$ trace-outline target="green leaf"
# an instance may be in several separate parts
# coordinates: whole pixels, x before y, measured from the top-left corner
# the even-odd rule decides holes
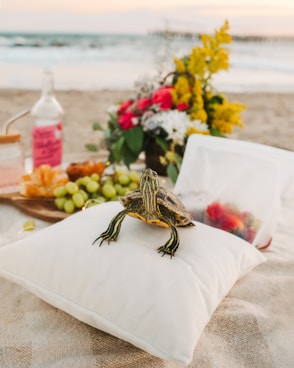
[[[97,152],[98,150],[98,146],[95,144],[85,144],[85,148],[92,152]]]
[[[176,157],[176,161],[177,159],[176,164],[177,169],[178,173],[180,171],[183,159],[183,158],[180,154],[176,153],[175,152]]]
[[[175,165],[176,164],[170,163],[169,163],[167,167],[167,175],[169,176],[173,183],[176,183],[178,176],[178,171]]]
[[[105,129],[104,131],[104,135],[105,139],[109,140],[111,137],[111,133],[110,129]]]
[[[155,138],[157,144],[165,151],[163,152],[167,152],[169,148],[169,144],[168,143],[165,139],[158,137]]]
[[[123,133],[126,143],[128,147],[133,153],[137,155],[141,152],[143,145],[144,135],[141,127],[135,127],[135,128],[127,130],[126,129]]]
[[[116,142],[112,144],[111,149],[111,156],[115,162],[119,163],[122,159],[123,153],[123,149],[125,142],[125,140],[123,136],[121,136]]]
[[[92,125],[92,128],[94,131],[99,130],[101,131],[104,130],[101,125],[100,123],[96,122],[95,121]]]
[[[214,95],[209,101],[210,104],[217,104],[221,105],[223,102],[223,97],[219,95]]]
[[[220,129],[211,128],[210,131],[211,135],[214,136],[226,138],[225,137],[219,130]]]
[[[133,152],[132,150],[126,149],[124,153],[124,155],[123,160],[126,166],[129,167],[131,163],[135,162],[138,158],[138,154]]]

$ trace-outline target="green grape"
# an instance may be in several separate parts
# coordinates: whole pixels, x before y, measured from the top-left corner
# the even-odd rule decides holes
[[[79,189],[78,193],[80,193],[83,197],[85,202],[89,199],[89,195],[88,194],[85,190],[81,189]]]
[[[104,184],[111,185],[113,186],[114,184],[113,179],[110,177],[108,177],[105,179],[103,184],[106,185]]]
[[[72,200],[74,204],[77,208],[82,208],[85,202],[83,195],[79,192],[75,193],[74,193],[72,197]]]
[[[133,191],[137,189],[138,189],[138,183],[136,182],[132,182],[129,184],[129,188],[132,192]]]
[[[100,204],[95,201],[97,200],[88,200],[86,203],[85,208],[89,208],[98,205],[96,204]]]
[[[83,185],[83,177],[79,177],[79,178],[75,180],[75,182],[79,187]]]
[[[130,179],[127,173],[123,173],[119,175],[118,178],[118,182],[123,185],[127,185],[130,181]]]
[[[118,201],[119,200],[119,196],[117,195],[113,196],[111,199],[110,197],[110,201]]]
[[[117,193],[119,193],[122,188],[122,185],[118,183],[116,183],[115,182],[114,187]]]
[[[85,176],[81,178],[81,184],[86,187],[87,185],[91,180],[92,179],[88,176]]]
[[[121,196],[123,196],[131,192],[129,188],[127,187],[122,187],[118,194]]]
[[[75,207],[74,203],[72,199],[67,199],[64,204],[64,211],[69,214],[73,213],[75,209]]]
[[[116,191],[113,185],[108,184],[104,184],[102,188],[102,192],[103,196],[104,196],[109,199],[115,196],[116,195]]]
[[[98,190],[100,185],[99,184],[98,182],[91,180],[87,183],[86,188],[86,190],[90,193],[94,193]]]
[[[85,209],[86,209],[90,207],[95,206],[102,203],[102,202],[97,199],[90,199],[85,203],[84,208]]]
[[[31,220],[27,220],[23,225],[23,230],[26,231],[31,231],[35,229],[36,225],[35,221]]]
[[[60,186],[56,188],[55,189],[53,193],[55,197],[63,197],[67,194],[67,190],[65,186]]]
[[[134,170],[133,170],[129,172],[129,176],[131,181],[137,183],[141,182],[140,181],[140,176],[138,172]]]
[[[66,199],[66,197],[56,197],[54,201],[56,206],[58,210],[64,210],[64,206]]]
[[[99,196],[95,198],[90,198],[85,204],[83,208],[85,209],[93,206],[99,204],[106,202],[106,199],[104,197],[100,196]]]
[[[91,180],[98,182],[100,179],[100,177],[98,173],[93,173],[90,178],[91,178]]]
[[[116,169],[115,173],[117,177],[122,174],[126,174],[127,172],[128,171],[124,168],[120,168],[122,169]]]
[[[101,196],[97,196],[96,199],[97,202],[102,203],[106,202],[106,201],[105,197]]]
[[[74,193],[78,192],[79,188],[77,184],[74,182],[70,181],[65,184],[65,188],[69,194],[73,195]]]

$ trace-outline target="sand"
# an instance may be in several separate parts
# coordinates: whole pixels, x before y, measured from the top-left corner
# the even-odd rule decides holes
[[[261,143],[276,147],[294,151],[294,93],[227,93],[228,98],[232,101],[237,101],[245,104],[248,108],[243,114],[243,120],[245,125],[243,129],[236,128],[231,137],[237,139]],[[56,91],[55,95],[65,110],[64,123],[64,154],[88,155],[85,143],[97,143],[104,137],[102,132],[92,132],[92,122],[98,122],[105,126],[108,118],[107,109],[114,103],[128,98],[132,95],[132,91],[111,90],[91,91],[81,91],[72,90],[68,91]],[[1,89],[0,94],[0,120],[1,124],[12,116],[26,109],[30,109],[40,96],[40,91],[8,89]],[[30,130],[33,123],[28,115],[14,123],[13,128],[21,131],[26,154],[30,156]]]

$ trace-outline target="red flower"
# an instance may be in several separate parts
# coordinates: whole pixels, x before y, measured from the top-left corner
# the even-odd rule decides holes
[[[221,229],[226,231],[237,230],[241,231],[244,227],[244,224],[242,220],[237,216],[229,212],[224,212],[221,217],[219,225]]]
[[[157,104],[158,104],[161,110],[167,110],[171,109],[173,104],[172,97],[170,91],[170,90],[174,88],[171,86],[165,86],[160,88],[153,93],[152,99],[152,103]]]
[[[149,98],[142,98],[137,101],[137,106],[138,110],[142,111],[146,111],[151,104],[152,104],[152,100]]]
[[[214,221],[218,220],[222,215],[224,212],[224,207],[219,202],[215,202],[213,203],[207,207],[206,211],[210,219]]]
[[[189,105],[185,103],[182,103],[177,105],[177,110],[181,111],[186,110],[189,108]]]
[[[129,107],[133,104],[133,101],[132,100],[128,100],[126,101],[120,105],[119,110],[118,108],[117,114],[120,115],[124,114],[128,108]]]
[[[134,128],[135,126],[133,123],[133,118],[137,117],[137,115],[132,112],[125,112],[124,114],[120,116],[118,121],[122,129],[122,130],[126,130]]]

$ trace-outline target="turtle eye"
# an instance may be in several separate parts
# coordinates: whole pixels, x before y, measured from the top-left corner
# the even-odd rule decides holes
[[[152,173],[152,175],[156,180],[158,176],[158,175],[156,171],[152,170],[151,169]]]

